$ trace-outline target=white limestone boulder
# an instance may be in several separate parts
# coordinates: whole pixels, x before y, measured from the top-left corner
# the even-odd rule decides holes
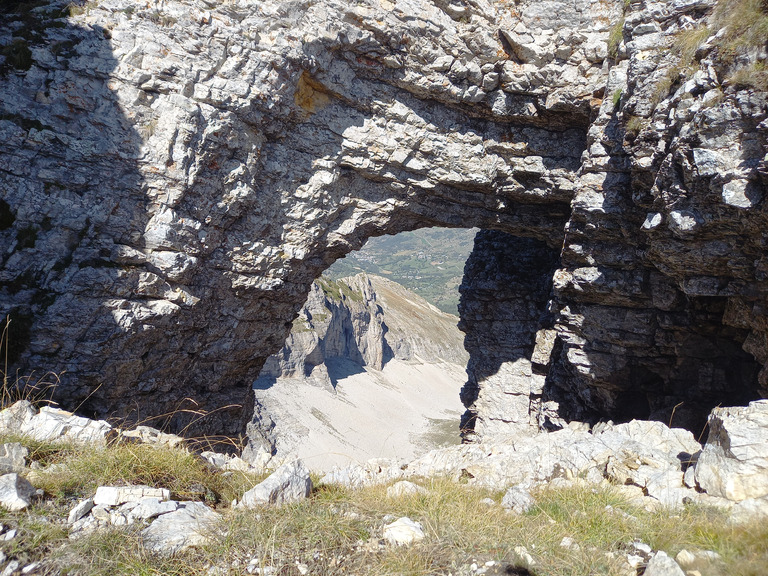
[[[426,494],[428,491],[424,488],[410,481],[400,481],[387,488],[387,497],[392,498],[422,494]]]
[[[675,560],[670,557],[663,551],[658,551],[649,561],[644,572],[645,576],[686,576],[685,572],[680,567]]]
[[[265,480],[244,494],[239,504],[240,507],[250,508],[268,504],[281,504],[307,498],[311,492],[312,484],[309,471],[301,460],[297,460],[292,463],[286,464],[279,468]]]
[[[26,459],[29,453],[27,448],[18,443],[5,443],[0,446],[0,473],[9,473],[13,472],[20,473],[25,467],[26,463]]]
[[[104,506],[111,507],[120,505],[131,502],[139,502],[145,498],[156,498],[163,501],[170,499],[170,492],[168,489],[137,485],[130,486],[102,486],[98,487],[93,500],[95,506]]]
[[[68,524],[71,525],[78,521],[86,515],[93,509],[94,505],[93,498],[88,498],[82,500],[75,506],[70,510],[68,517]]]
[[[134,519],[147,520],[169,513],[174,512],[179,508],[180,504],[173,500],[163,500],[157,497],[144,497],[139,501],[137,505],[128,512],[129,519]]]
[[[40,441],[50,442],[57,441],[66,441],[84,444],[105,445],[107,441],[114,433],[112,426],[103,420],[96,421],[86,418],[77,416],[70,412],[48,406],[37,409],[28,401],[22,400],[0,412],[0,433],[7,433],[18,434]]]
[[[138,426],[130,430],[120,430],[120,439],[127,442],[141,443],[159,447],[178,448],[185,446],[186,440],[180,436],[173,434],[169,434],[148,426]]]
[[[148,549],[158,554],[169,556],[186,549],[205,545],[221,534],[221,515],[200,502],[184,502],[179,504],[177,510],[160,516],[151,524],[141,532],[143,542]]]
[[[379,458],[367,460],[363,465],[352,464],[343,468],[336,467],[321,479],[321,484],[333,484],[355,488],[385,483],[402,478],[404,474],[397,462],[390,459]]]
[[[15,473],[11,473],[0,476],[0,506],[10,511],[19,511],[28,507],[35,495],[35,488],[24,478]]]
[[[757,521],[768,522],[768,496],[760,498],[750,498],[742,500],[735,504],[731,510],[729,519],[732,524],[740,524]]]
[[[726,498],[733,501],[760,498],[768,495],[768,400],[752,401],[748,406],[715,408],[709,416],[709,435],[705,446],[696,464],[695,477],[697,484],[709,494]]]
[[[414,521],[407,517],[402,517],[397,520],[385,526],[383,530],[383,536],[385,540],[391,544],[399,546],[405,546],[422,540],[426,537],[420,523]]]
[[[529,491],[523,486],[518,485],[509,488],[506,492],[502,499],[501,506],[506,509],[521,515],[531,509],[535,502]]]

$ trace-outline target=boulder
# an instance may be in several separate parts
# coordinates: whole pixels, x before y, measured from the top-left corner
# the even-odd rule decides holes
[[[695,477],[697,484],[709,494],[737,501],[768,496],[768,400],[751,402],[748,406],[715,408],[711,413],[709,419],[709,435],[705,446],[696,464]]]
[[[68,524],[72,525],[73,524],[78,521],[91,511],[94,506],[94,502],[93,498],[88,498],[83,500],[82,500],[74,507],[70,511],[68,517]]]
[[[658,551],[649,561],[644,572],[645,576],[686,576],[685,572],[681,569],[679,565],[663,551]]]
[[[308,470],[301,460],[296,460],[295,462],[283,465],[262,482],[244,494],[239,505],[248,508],[266,504],[276,504],[294,501],[309,497],[312,487],[312,481]]]
[[[255,466],[243,459],[235,455],[223,454],[210,451],[205,451],[200,454],[200,457],[213,466],[229,471],[252,472],[258,472],[264,468]]]
[[[409,481],[400,481],[387,488],[387,497],[394,498],[410,495],[425,494],[429,491],[422,487]]]
[[[179,507],[179,503],[172,500],[165,500],[155,497],[144,497],[139,501],[138,505],[132,508],[128,514],[130,518],[135,519],[148,520],[158,516],[176,511]]]
[[[357,464],[353,464],[343,468],[335,467],[332,471],[327,473],[321,480],[321,484],[335,484],[353,488],[384,483],[402,478],[404,474],[399,465],[393,460],[377,458],[378,459],[371,459],[361,465]]]
[[[504,508],[519,514],[522,514],[528,511],[535,503],[533,498],[528,490],[524,486],[518,485],[509,488],[502,499],[501,505]]]
[[[732,524],[739,524],[757,521],[768,522],[768,496],[761,498],[750,498],[742,500],[735,504],[731,510],[729,519]]]
[[[14,472],[20,473],[26,465],[26,459],[29,453],[27,448],[18,443],[7,443],[0,445],[0,473],[4,474]]]
[[[143,542],[148,549],[156,553],[164,555],[173,555],[184,549],[205,545],[215,536],[219,535],[221,515],[199,502],[185,502],[179,504],[178,510],[162,515],[141,532]]]
[[[169,434],[148,426],[138,426],[130,430],[124,430],[120,431],[120,437],[123,441],[148,444],[155,446],[172,448],[183,447],[186,441],[180,436],[173,434]]]
[[[0,505],[10,511],[19,511],[28,507],[35,495],[35,488],[24,478],[15,473],[11,473],[0,476]]]
[[[139,502],[146,498],[156,498],[160,500],[167,500],[171,497],[168,489],[137,485],[131,486],[99,486],[93,499],[94,505],[99,506],[117,506],[131,502]]]
[[[383,535],[384,539],[391,544],[399,546],[408,545],[415,542],[423,540],[425,537],[421,524],[412,520],[407,517],[402,517],[397,520],[385,526],[383,530]]]
[[[38,410],[28,401],[22,400],[0,412],[0,433],[11,433],[29,437],[35,440],[46,442],[65,441],[86,444],[105,445],[107,441],[114,433],[112,426],[103,420],[96,421],[86,418],[77,416],[67,411],[51,407],[43,407]]]

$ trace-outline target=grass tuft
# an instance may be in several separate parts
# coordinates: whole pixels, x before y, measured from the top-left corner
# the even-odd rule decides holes
[[[623,16],[610,30],[607,43],[608,47],[608,54],[611,59],[615,60],[618,56],[618,49],[623,39],[623,27],[626,19]]]
[[[768,91],[768,65],[764,62],[754,62],[746,66],[739,68],[730,75],[727,80],[729,84],[739,88],[751,88],[761,91]]]
[[[218,504],[225,506],[261,480],[263,476],[237,471],[223,471],[213,468],[197,456],[184,450],[159,447],[143,444],[120,444],[102,448],[86,447],[70,444],[38,442],[23,438],[4,437],[2,441],[19,441],[28,447],[31,459],[44,467],[34,473],[35,486],[41,488],[48,494],[61,499],[74,499],[92,495],[99,485],[121,485],[138,484],[169,489],[173,498],[181,500],[201,500],[213,505]]]
[[[709,26],[703,26],[678,33],[672,49],[679,57],[678,71],[687,77],[697,68],[697,51],[708,41],[711,45],[717,65],[726,72],[727,82],[739,88],[753,88],[759,90],[768,90],[768,74],[765,60],[755,60],[768,46],[768,3],[764,0],[718,0],[713,12]]]

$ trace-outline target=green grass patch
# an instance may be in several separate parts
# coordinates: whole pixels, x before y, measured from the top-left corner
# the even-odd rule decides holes
[[[137,484],[169,489],[173,498],[181,500],[201,500],[212,505],[225,506],[261,480],[263,476],[237,471],[223,471],[213,468],[195,454],[183,450],[159,447],[143,444],[119,444],[103,448],[85,447],[69,444],[39,442],[20,437],[3,439],[3,441],[19,441],[30,449],[30,459],[45,466],[34,473],[34,484],[48,494],[61,499],[82,498],[93,494],[99,485],[124,485]]]
[[[623,17],[611,28],[607,42],[608,48],[608,54],[610,58],[615,60],[618,55],[618,48],[623,38],[623,27],[626,19]]]
[[[354,289],[342,280],[333,280],[327,277],[320,277],[317,281],[326,296],[335,301],[340,302],[346,299],[356,302],[362,302],[365,298],[361,292]]]

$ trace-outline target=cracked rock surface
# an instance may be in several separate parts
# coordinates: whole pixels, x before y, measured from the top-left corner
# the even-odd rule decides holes
[[[4,50],[0,69],[0,316],[11,315],[9,357],[13,371],[60,374],[53,396],[63,405],[99,418],[115,414],[135,420],[168,414],[172,431],[237,435],[253,410],[248,391],[267,357],[280,349],[315,277],[337,259],[373,236],[428,226],[478,227],[487,231],[472,260],[479,261],[496,242],[495,262],[514,261],[523,249],[547,255],[532,275],[518,274],[516,296],[468,274],[463,290],[468,304],[462,320],[469,341],[499,318],[522,325],[524,336],[497,334],[496,348],[475,359],[464,394],[467,430],[478,436],[561,425],[566,420],[655,418],[696,429],[714,405],[745,403],[767,393],[765,215],[767,95],[729,85],[704,45],[692,78],[675,77],[674,33],[708,19],[711,2],[634,2],[628,7],[615,57],[609,55],[609,32],[622,17],[623,3],[610,1],[429,2],[425,0],[288,2],[240,0],[219,4],[182,0],[138,7],[128,0],[102,0],[65,19],[41,6],[30,19],[3,15],[0,42]]]

